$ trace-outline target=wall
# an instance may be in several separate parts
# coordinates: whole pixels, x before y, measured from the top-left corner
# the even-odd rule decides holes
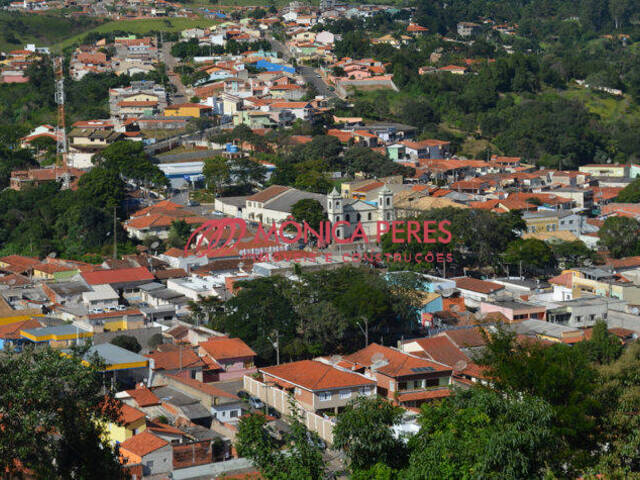
[[[172,446],[169,444],[148,454],[142,458],[142,462],[145,475],[154,475],[171,472],[173,469]],[[149,462],[154,462],[150,467]]]
[[[97,345],[98,344],[109,343],[115,336],[124,335],[135,337],[140,345],[142,346],[142,350],[140,353],[146,352],[150,350],[148,346],[149,339],[154,335],[161,332],[161,327],[148,327],[150,328],[130,329],[132,330],[121,331],[96,333],[93,338],[93,343]]]
[[[287,393],[281,390],[268,386],[261,382],[247,376],[243,377],[243,389],[261,400],[268,405],[274,408],[283,415],[290,415],[289,398]],[[330,420],[300,408],[303,418],[303,422],[308,429],[316,433],[326,442],[330,444],[333,443],[333,424]]]

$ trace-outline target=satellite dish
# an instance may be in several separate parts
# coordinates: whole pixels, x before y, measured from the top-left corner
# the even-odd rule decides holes
[[[47,255],[48,258],[56,258],[57,254],[56,252],[52,252]]]
[[[9,285],[12,286],[16,284],[16,279],[10,279],[8,282]]]
[[[160,244],[158,241],[154,241],[150,246],[154,250],[158,248]]]
[[[466,361],[464,360],[460,360],[456,362],[454,366],[454,371],[462,371],[466,369],[468,365]]]

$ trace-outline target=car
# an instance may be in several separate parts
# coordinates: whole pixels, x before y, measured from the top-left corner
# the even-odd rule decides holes
[[[237,396],[242,399],[247,399],[251,398],[250,394],[245,391],[241,390],[239,392],[238,390]]]
[[[187,204],[187,206],[192,207],[199,206],[200,204],[199,202],[191,200],[189,200]]]
[[[256,409],[260,409],[264,408],[265,405],[264,404],[261,400],[255,397],[250,397],[249,401],[249,405],[253,408]]]
[[[114,308],[118,311],[123,311],[127,309],[128,307],[125,305],[119,305]]]
[[[320,74],[316,74],[316,78],[322,78]]]

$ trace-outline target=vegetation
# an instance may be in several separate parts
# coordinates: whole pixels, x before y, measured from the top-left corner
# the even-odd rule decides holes
[[[106,422],[117,423],[120,416],[119,404],[110,391],[103,388],[102,374],[94,367],[85,367],[78,356],[67,356],[50,349],[27,349],[19,354],[10,351],[0,356],[0,431],[11,433],[0,435],[0,469],[10,478],[22,478],[22,468],[31,470],[36,477],[54,479],[78,478],[83,479],[95,478],[120,479],[123,475],[118,457],[118,449],[104,440]]]
[[[127,335],[118,335],[111,340],[110,343],[130,351],[134,353],[139,353],[142,348],[141,346],[135,337]]]

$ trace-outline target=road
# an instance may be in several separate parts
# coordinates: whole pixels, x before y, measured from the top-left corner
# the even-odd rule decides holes
[[[339,98],[334,91],[329,90],[329,86],[319,74],[317,70],[311,67],[300,65],[297,69],[307,84],[313,85],[317,91],[319,95],[322,95],[328,98]],[[284,60],[288,62],[293,58],[288,48],[281,42],[269,36],[266,38],[270,43],[272,48],[277,52],[281,54]]]
[[[174,42],[163,42],[160,52],[160,59],[166,66],[170,81],[176,87],[176,93],[170,96],[170,104],[179,103],[187,102],[187,93],[186,88],[182,82],[179,75],[173,73],[175,66],[179,63],[178,59],[171,55],[171,48]]]

